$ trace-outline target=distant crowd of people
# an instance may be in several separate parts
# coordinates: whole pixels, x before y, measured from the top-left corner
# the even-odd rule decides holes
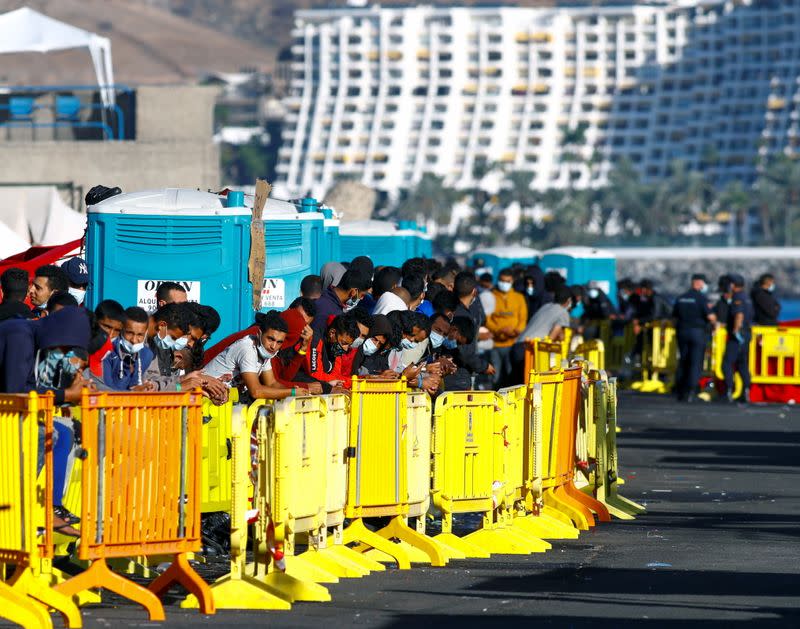
[[[572,287],[556,272],[544,272],[537,266],[517,265],[492,273],[480,268],[464,268],[452,261],[412,258],[399,267],[377,267],[363,255],[347,263],[330,262],[301,282],[300,292],[283,312],[255,313],[253,326],[210,344],[221,318],[213,306],[188,302],[186,290],[176,282],[163,282],[156,291],[156,312],[149,313],[137,306],[104,299],[91,312],[82,306],[88,281],[87,263],[79,258],[37,269],[32,279],[22,268],[7,269],[0,277],[0,393],[52,392],[57,405],[78,404],[85,389],[123,391],[164,391],[199,388],[215,403],[224,403],[235,386],[242,402],[349,390],[353,377],[405,378],[410,386],[437,396],[442,391],[505,387],[523,382],[524,339],[548,337],[560,341],[568,328],[587,333],[598,320],[609,319],[617,326],[631,323],[641,345],[641,331],[648,321],[673,318],[677,324],[681,358],[678,392],[681,399],[690,399],[697,381],[709,324],[727,325],[726,377],[738,368],[748,387],[745,368],[751,323],[775,324],[781,308],[773,296],[774,278],[762,275],[748,298],[743,277],[734,274],[719,279],[720,301],[708,303],[706,278],[694,275],[691,289],[672,304],[657,292],[652,281],[619,281],[616,306],[599,281]],[[73,446],[73,432],[60,422],[56,428],[54,485],[55,527],[63,533],[78,535],[73,526],[79,519],[62,505],[68,456]]]

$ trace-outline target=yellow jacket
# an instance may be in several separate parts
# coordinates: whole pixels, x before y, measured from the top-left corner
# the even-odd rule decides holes
[[[508,293],[504,293],[495,288],[492,292],[495,297],[496,303],[494,312],[487,317],[487,327],[494,336],[494,346],[499,347],[508,347],[513,345],[518,335],[523,332],[528,323],[527,310],[527,303],[524,295],[512,289]],[[501,332],[502,328],[510,328],[517,333],[509,337]]]

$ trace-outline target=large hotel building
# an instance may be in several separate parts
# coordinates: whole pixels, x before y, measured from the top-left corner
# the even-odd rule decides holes
[[[796,150],[800,137],[800,0],[706,1],[676,0],[595,7],[518,8],[514,7],[352,7],[296,12],[293,35],[290,89],[278,169],[278,186],[289,193],[321,195],[339,179],[355,179],[392,195],[414,184],[426,172],[442,175],[451,186],[471,186],[476,163],[493,163],[534,173],[535,189],[602,184],[614,162],[626,157],[647,180],[664,176],[673,160],[682,159],[689,168],[703,168],[717,184],[733,179],[753,181],[759,156]]]

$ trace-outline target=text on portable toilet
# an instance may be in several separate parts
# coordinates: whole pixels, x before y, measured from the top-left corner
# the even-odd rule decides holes
[[[186,291],[188,301],[200,303],[201,297],[201,282],[193,280],[165,280],[141,279],[137,281],[137,306],[141,307],[150,314],[156,311],[158,307],[157,305],[156,292],[159,286],[167,281],[173,281],[183,287]]]
[[[286,285],[284,279],[278,278],[265,278],[263,283],[261,297],[261,309],[273,309],[286,307]]]

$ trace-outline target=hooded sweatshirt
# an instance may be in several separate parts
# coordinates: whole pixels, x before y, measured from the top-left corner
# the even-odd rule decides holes
[[[385,315],[395,311],[408,310],[408,307],[404,300],[390,291],[387,291],[381,295],[377,302],[372,314],[375,315]]]
[[[0,391],[7,393],[26,393],[37,389],[34,371],[37,361],[37,354],[54,347],[81,348],[85,353],[90,337],[90,325],[86,310],[81,307],[66,307],[46,317],[36,320],[13,319],[0,323]],[[40,387],[38,392],[55,391],[55,405],[64,405],[64,390]]]

